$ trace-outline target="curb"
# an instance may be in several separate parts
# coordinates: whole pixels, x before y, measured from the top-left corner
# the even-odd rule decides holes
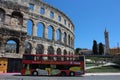
[[[120,73],[85,73],[85,76],[92,76],[97,75],[101,76],[108,75],[120,75]]]

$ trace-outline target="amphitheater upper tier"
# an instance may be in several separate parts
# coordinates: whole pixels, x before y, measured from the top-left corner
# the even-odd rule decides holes
[[[1,42],[0,40],[1,47],[0,45],[1,53],[1,57],[4,52],[4,56],[9,57],[21,58],[21,55],[24,54],[50,54],[69,55],[73,55],[74,53],[74,26],[72,22],[64,13],[48,4],[39,0],[0,0],[0,36]],[[14,42],[15,44],[10,43],[10,42]],[[13,48],[10,47],[12,44]],[[10,54],[10,53],[14,53],[15,54]]]

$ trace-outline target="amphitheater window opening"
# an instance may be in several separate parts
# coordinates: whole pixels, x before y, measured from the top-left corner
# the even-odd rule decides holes
[[[66,25],[66,20],[64,20],[64,25]]]
[[[44,53],[44,49],[43,45],[39,44],[38,44],[36,48],[36,54],[43,54]]]
[[[42,7],[40,10],[40,14],[43,14],[41,15],[45,14],[45,9]]]
[[[65,45],[67,42],[67,35],[65,31],[64,34],[63,38]]]
[[[54,14],[51,10],[50,13],[50,18],[54,18]]]
[[[73,43],[73,39],[71,37],[71,44],[70,44],[72,47]]]
[[[70,27],[70,22],[68,25],[69,29]]]
[[[69,34],[68,39],[68,43],[70,46],[70,39],[71,39]]]
[[[57,50],[57,55],[61,55],[61,49],[59,47]],[[57,59],[59,61],[61,61],[62,58],[58,56]]]
[[[30,35],[31,37],[32,34],[33,22],[32,20],[28,20],[27,23],[27,35]]]
[[[60,41],[61,39],[61,31],[59,29],[55,32],[57,33],[56,38],[57,41]]]
[[[53,28],[54,27],[50,26],[48,28],[48,38],[49,40],[53,40]]]
[[[10,53],[17,53],[18,52],[17,49],[19,47],[15,41],[13,40],[9,40],[9,42],[8,40],[6,44],[6,48],[5,52]]]
[[[42,23],[38,23],[37,28],[37,36],[39,37],[43,37],[44,32],[44,28],[45,28],[43,24]]]
[[[67,51],[65,49],[63,54],[66,55],[67,55]],[[66,59],[68,58],[64,56],[64,61],[68,60]]]
[[[0,22],[4,22],[5,20],[5,11],[2,9],[0,9]]]
[[[51,46],[49,46],[48,49],[48,55],[52,55],[54,54],[54,48]],[[54,58],[50,56],[48,58],[48,60],[54,60]]]
[[[60,23],[61,19],[61,16],[58,16],[58,20]]]
[[[19,12],[14,11],[12,14],[11,23],[13,25],[23,25],[23,15]]]
[[[39,44],[38,44],[36,48],[36,54],[44,54],[44,49],[43,45]],[[40,57],[36,57],[37,60],[42,60],[43,58],[41,55]]]
[[[30,43],[29,42],[25,42],[25,54],[31,54],[31,51],[32,47]]]
[[[34,9],[34,4],[29,4],[29,8],[32,12]]]
[[[69,56],[71,56],[71,53],[69,51]],[[68,60],[71,60],[71,57],[69,57]]]

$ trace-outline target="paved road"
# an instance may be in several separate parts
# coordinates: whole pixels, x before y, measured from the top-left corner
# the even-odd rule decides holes
[[[120,80],[120,73],[110,73],[104,74],[105,73],[101,74],[86,74],[85,76],[81,77],[50,77],[36,76],[19,76],[5,75],[0,75],[0,80]]]

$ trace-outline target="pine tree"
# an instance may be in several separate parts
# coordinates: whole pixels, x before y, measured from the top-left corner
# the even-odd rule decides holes
[[[92,50],[94,55],[98,55],[97,41],[95,40],[93,40],[93,45]]]
[[[99,43],[99,55],[103,55],[104,52],[104,48],[102,43]]]

